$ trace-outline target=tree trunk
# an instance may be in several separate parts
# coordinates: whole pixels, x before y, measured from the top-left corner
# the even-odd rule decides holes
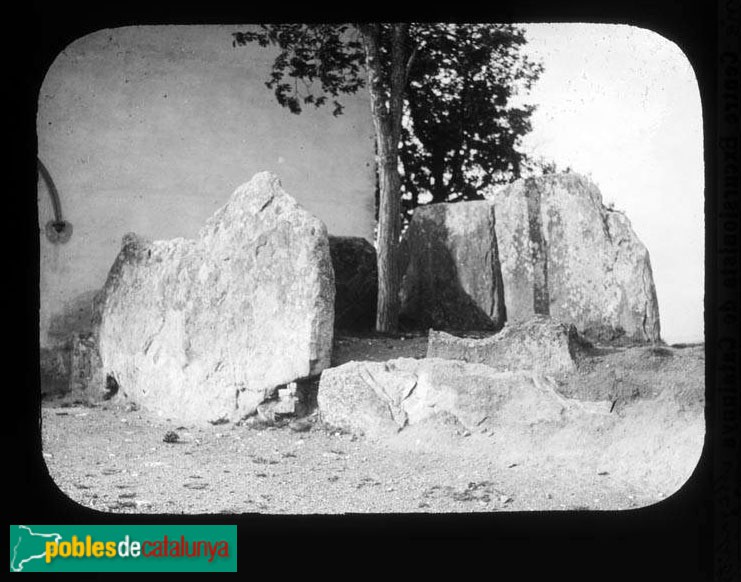
[[[441,203],[447,200],[448,191],[444,183],[445,157],[445,149],[433,149],[431,153],[432,159],[430,165],[430,169],[433,183],[430,189],[432,196],[430,203]]]
[[[378,292],[376,330],[385,333],[397,333],[400,307],[400,273],[398,252],[401,221],[400,175],[398,169],[398,147],[401,134],[401,124],[404,86],[406,82],[406,64],[405,47],[408,29],[406,24],[392,24],[391,53],[391,70],[385,75],[382,67],[380,46],[381,42],[381,26],[377,24],[364,24],[359,26],[365,46],[372,111],[377,147],[377,166],[380,194],[377,236]]]
[[[397,164],[397,155],[391,139],[384,139],[385,144],[380,153],[378,162],[379,178],[381,192],[379,208],[379,216],[377,238],[378,280],[379,284],[376,329],[380,332],[397,332],[400,307],[399,293],[400,289],[400,275],[398,251],[401,221],[400,179]]]

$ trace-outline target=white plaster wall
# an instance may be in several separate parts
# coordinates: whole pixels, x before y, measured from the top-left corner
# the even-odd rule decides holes
[[[372,242],[374,219],[373,129],[367,92],[345,98],[345,114],[334,118],[330,109],[307,109],[298,116],[279,106],[265,84],[275,52],[256,46],[232,48],[231,33],[247,27],[229,26],[147,26],[101,30],[73,42],[58,56],[46,76],[39,96],[37,126],[40,156],[53,177],[60,194],[64,218],[73,224],[73,236],[65,245],[52,245],[43,234],[44,225],[54,214],[45,184],[39,181],[40,273],[40,346],[51,345],[72,329],[85,327],[92,293],[102,286],[125,233],[131,231],[153,239],[194,236],[207,218],[228,199],[233,191],[259,171],[268,170],[278,174],[286,191],[326,223],[330,234],[362,236]]]

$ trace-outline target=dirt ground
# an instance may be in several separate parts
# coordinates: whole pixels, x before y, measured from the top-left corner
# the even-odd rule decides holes
[[[394,437],[376,441],[325,427],[317,413],[282,427],[256,422],[188,427],[130,406],[108,402],[92,406],[72,394],[42,402],[43,455],[52,479],[66,495],[81,505],[105,512],[186,514],[197,513],[335,514],[346,513],[482,512],[536,510],[605,510],[638,508],[654,503],[676,492],[691,474],[701,454],[705,432],[704,409],[704,349],[702,345],[672,347],[594,348],[574,375],[558,382],[562,395],[583,401],[595,411],[578,422],[522,425],[522,429],[470,434],[458,425],[435,421],[406,428]],[[332,366],[353,360],[381,361],[401,357],[425,357],[427,334],[392,337],[339,335],[335,339]]]

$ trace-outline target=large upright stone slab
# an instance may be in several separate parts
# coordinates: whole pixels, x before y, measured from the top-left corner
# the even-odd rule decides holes
[[[317,375],[330,363],[333,330],[334,279],[326,230],[322,222],[298,205],[281,187],[278,179],[270,173],[261,173],[235,191],[228,203],[209,219],[195,240],[179,239],[149,242],[128,234],[97,303],[97,341],[103,372],[118,382],[118,394],[168,417],[191,421],[234,420],[254,412],[259,404],[279,387],[295,380]]]
[[[330,251],[335,277],[335,328],[339,330],[368,331],[374,329],[376,320],[378,281],[376,249],[363,237],[329,236]]]
[[[497,214],[497,233],[508,322],[527,321],[535,315],[545,315],[576,326],[588,339],[600,341],[629,340],[644,342],[660,340],[659,312],[648,251],[635,234],[627,217],[623,213],[604,207],[598,188],[586,178],[574,173],[563,173],[518,181],[496,193],[493,198]]]
[[[432,204],[418,207],[402,241],[402,254],[401,319],[414,327],[452,330],[498,330],[503,326],[506,318],[493,205],[486,201]]]

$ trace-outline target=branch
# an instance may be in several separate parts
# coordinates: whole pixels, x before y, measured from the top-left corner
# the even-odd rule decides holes
[[[415,46],[407,62],[405,70],[404,81],[404,87],[407,84],[411,68],[418,51],[419,46]]]
[[[361,33],[366,56],[366,64],[371,101],[371,105],[374,113],[374,120],[377,120],[385,124],[387,122],[388,112],[384,102],[384,89],[381,77],[381,66],[379,41],[380,39],[380,25],[375,23],[370,24],[359,24],[358,27]]]

